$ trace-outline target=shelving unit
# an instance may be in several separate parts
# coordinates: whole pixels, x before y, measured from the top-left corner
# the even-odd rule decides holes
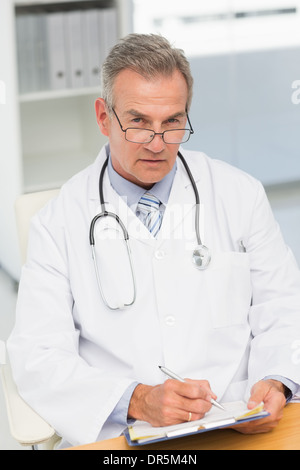
[[[16,28],[16,15],[25,8],[49,11],[54,8],[58,10],[89,8],[115,8],[117,15],[117,33],[120,38],[131,30],[130,19],[130,0],[47,1],[1,0],[0,5],[1,26],[0,31],[0,79],[5,83],[6,89],[5,103],[0,105],[0,201],[1,223],[0,265],[17,281],[20,275],[20,264],[14,214],[14,202],[19,195],[24,193],[60,187],[68,178],[88,165],[94,160],[105,141],[97,126],[94,110],[94,101],[100,94],[100,77],[99,86],[36,91],[20,94],[18,79],[19,73]]]

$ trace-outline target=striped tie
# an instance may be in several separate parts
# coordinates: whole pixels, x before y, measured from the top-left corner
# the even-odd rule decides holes
[[[158,199],[150,193],[146,192],[141,198],[138,204],[137,209],[140,213],[140,217],[143,222],[150,232],[155,238],[158,233],[161,225],[162,218],[159,210],[160,204],[159,198]]]

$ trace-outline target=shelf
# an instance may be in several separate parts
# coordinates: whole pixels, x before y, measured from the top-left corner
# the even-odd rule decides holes
[[[15,0],[14,3],[16,7],[31,6],[33,6],[31,7],[42,5],[40,6],[50,5],[71,4],[83,4],[81,3],[90,4],[102,4],[108,3],[107,1],[103,0],[51,0]]]
[[[38,101],[43,101],[55,99],[59,99],[77,97],[91,95],[100,95],[101,89],[99,83],[99,87],[94,87],[73,89],[49,90],[41,91],[32,93],[28,93],[19,95],[19,103],[26,103]]]

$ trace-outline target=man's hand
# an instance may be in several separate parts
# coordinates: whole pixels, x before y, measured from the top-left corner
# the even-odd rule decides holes
[[[281,382],[274,380],[261,380],[252,387],[251,394],[248,404],[248,408],[251,409],[255,408],[259,403],[264,402],[264,409],[270,413],[268,417],[258,420],[251,421],[246,423],[234,426],[233,429],[245,434],[251,434],[267,432],[275,428],[282,417],[284,407],[286,403],[286,399],[284,393],[284,386]]]
[[[171,379],[168,379],[162,384],[155,386],[151,386],[140,384],[136,387],[133,393],[128,410],[128,417],[149,422],[153,426],[164,426],[176,424],[183,422],[200,419],[209,411],[212,406],[210,402],[211,398],[216,399],[216,395],[211,391],[208,381],[192,380],[187,379],[183,382]]]

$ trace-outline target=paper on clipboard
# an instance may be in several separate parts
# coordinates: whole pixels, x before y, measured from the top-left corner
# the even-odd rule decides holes
[[[241,400],[236,402],[222,403],[226,411],[214,407],[200,420],[182,423],[177,425],[162,427],[153,427],[148,423],[141,421],[136,421],[133,425],[129,426],[125,436],[129,444],[134,445],[146,444],[155,441],[173,438],[195,433],[202,432],[232,425],[242,421],[247,421],[253,419],[258,419],[267,416],[267,412],[263,410],[263,402],[252,410],[248,410],[246,403]]]

